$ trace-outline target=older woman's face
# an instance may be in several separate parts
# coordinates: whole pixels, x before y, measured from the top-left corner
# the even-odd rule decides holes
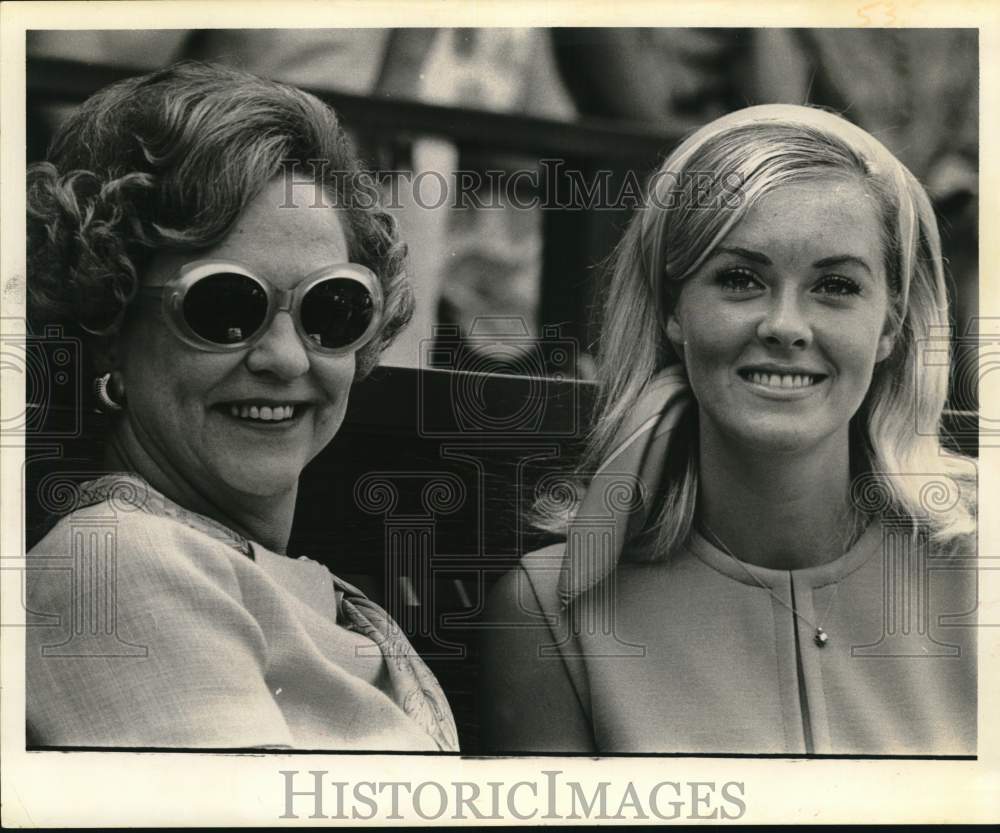
[[[120,361],[127,400],[125,415],[137,440],[156,462],[207,495],[218,489],[256,495],[277,495],[294,487],[304,466],[331,440],[342,423],[355,370],[354,354],[331,356],[310,351],[302,341],[288,312],[278,312],[265,335],[248,349],[230,353],[203,352],[181,342],[168,329],[157,306],[151,304],[132,311],[120,343]],[[238,261],[279,288],[290,289],[319,267],[349,261],[347,241],[336,210],[315,207],[312,190],[292,201],[297,207],[278,207],[287,201],[282,182],[276,180],[251,202],[223,242],[196,257]],[[176,274],[178,268],[196,256],[160,253],[142,278],[145,285],[159,286]],[[269,421],[242,414],[250,408],[294,406],[292,419]]]
[[[840,179],[825,179],[782,186],[763,196],[683,287],[677,307],[668,321],[668,335],[683,358],[705,427],[753,449],[768,451],[800,451],[830,439],[847,444],[849,422],[862,403],[871,382],[875,363],[888,355],[893,344],[886,331],[888,300],[877,205],[859,182]]]

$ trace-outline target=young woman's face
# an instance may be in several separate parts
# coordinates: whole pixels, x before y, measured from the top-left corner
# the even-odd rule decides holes
[[[703,424],[752,450],[778,452],[804,450],[830,440],[847,443],[849,422],[860,406],[870,385],[875,364],[889,355],[893,344],[887,330],[888,297],[877,203],[857,181],[830,178],[781,186],[762,197],[682,288],[676,308],[668,320],[668,335],[685,364]]]
[[[126,401],[124,419],[147,454],[204,494],[279,495],[294,487],[304,466],[333,438],[343,419],[355,370],[355,355],[327,355],[308,349],[296,330],[289,311],[278,312],[264,336],[250,347],[236,352],[206,352],[183,343],[170,331],[157,305],[136,308],[121,339],[121,359]],[[197,258],[237,261],[281,289],[293,289],[302,279],[321,267],[349,261],[347,240],[336,210],[314,207],[312,191],[289,208],[282,181],[276,179],[247,207],[225,239]],[[158,253],[143,278],[144,285],[159,286],[174,276],[181,265],[196,258],[189,253]]]

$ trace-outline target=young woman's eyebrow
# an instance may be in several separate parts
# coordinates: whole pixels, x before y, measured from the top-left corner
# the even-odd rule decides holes
[[[735,255],[754,262],[764,265],[773,265],[771,260],[767,256],[760,252],[738,246],[718,246],[713,255],[722,254],[728,254]]]
[[[813,268],[823,268],[848,264],[853,264],[863,269],[871,275],[874,271],[863,258],[848,254],[842,254],[819,259],[812,264]],[[767,266],[773,265],[772,261],[764,254],[755,250],[749,249],[739,246],[718,246],[712,256],[723,254],[734,255]]]
[[[858,266],[862,268],[871,275],[873,272],[870,266],[863,258],[852,255],[844,254],[820,259],[813,263],[814,268],[821,268],[851,264]]]

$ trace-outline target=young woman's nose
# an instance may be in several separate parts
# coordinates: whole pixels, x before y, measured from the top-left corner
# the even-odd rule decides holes
[[[789,348],[802,348],[808,346],[812,339],[811,325],[797,293],[790,290],[775,292],[771,297],[765,314],[758,325],[758,337],[769,346]]]
[[[247,364],[250,370],[258,373],[269,372],[282,379],[293,379],[307,372],[310,366],[310,358],[306,347],[297,331],[290,313],[286,311],[278,311],[268,329],[251,350],[247,358]]]

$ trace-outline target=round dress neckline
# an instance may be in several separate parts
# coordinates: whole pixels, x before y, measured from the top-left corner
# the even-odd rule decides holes
[[[852,548],[838,558],[824,564],[790,570],[765,567],[747,563],[739,560],[715,546],[696,530],[692,532],[687,548],[693,555],[713,569],[741,583],[758,587],[762,584],[768,587],[786,586],[791,578],[798,584],[803,583],[815,588],[838,582],[860,567],[879,550],[882,537],[881,523],[873,519]]]
[[[235,549],[253,561],[254,553],[249,539],[230,527],[210,517],[183,507],[157,489],[143,475],[129,471],[112,471],[81,484],[79,488],[79,500],[74,509],[105,500],[133,506],[137,510],[150,514],[171,518],[189,527],[205,533]]]

